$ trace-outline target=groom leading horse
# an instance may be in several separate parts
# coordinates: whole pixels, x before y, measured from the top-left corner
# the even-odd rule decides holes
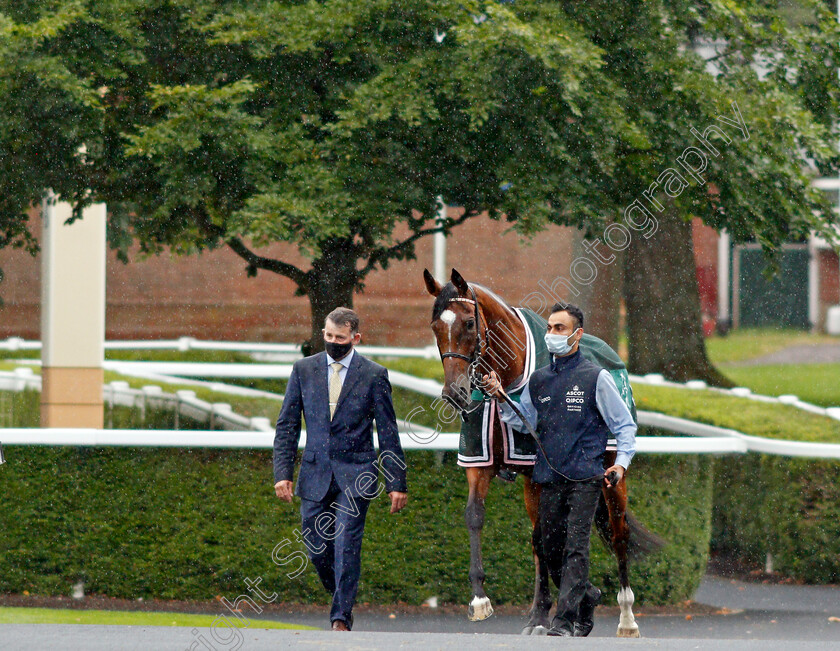
[[[492,615],[492,607],[484,589],[485,576],[481,554],[481,532],[484,521],[484,504],[491,478],[507,470],[515,470],[523,474],[526,508],[533,525],[537,523],[540,486],[531,477],[536,456],[536,441],[501,422],[498,403],[479,389],[484,384],[480,375],[495,371],[509,394],[522,393],[535,370],[549,364],[550,358],[542,339],[546,331],[546,321],[529,310],[512,308],[488,288],[466,282],[456,270],[452,271],[451,281],[442,287],[426,269],[424,276],[427,289],[435,298],[431,326],[436,337],[445,373],[443,396],[461,412],[463,420],[458,463],[466,468],[469,495],[465,514],[471,549],[470,576],[474,595],[470,607],[470,620],[479,621]],[[621,609],[618,636],[638,637],[638,628],[632,613],[633,596],[627,571],[628,554],[650,552],[661,546],[661,541],[632,518],[626,510],[626,484],[623,478],[613,487],[603,486],[595,514],[595,523],[601,536],[617,556],[621,589],[618,598]],[[584,334],[578,343],[583,356],[608,370],[630,410],[634,412],[626,369],[618,356],[601,339]],[[544,634],[548,625],[548,613],[552,604],[546,564],[540,560],[541,547],[535,544],[535,595],[524,634]],[[616,458],[616,447],[607,447],[603,462],[612,467]]]

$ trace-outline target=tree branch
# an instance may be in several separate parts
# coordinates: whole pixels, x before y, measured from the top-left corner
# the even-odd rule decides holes
[[[740,52],[740,50],[728,48],[714,56],[706,59],[704,58],[704,62],[712,62],[732,55]]]
[[[380,249],[371,254],[367,265],[358,272],[358,278],[363,278],[374,269],[375,265],[382,262],[398,256],[402,253],[408,250],[413,243],[424,236],[440,232],[444,232],[446,228],[442,226],[424,229],[416,232],[405,240],[385,249]],[[465,210],[461,216],[453,221],[449,228],[459,225],[468,219],[479,214],[477,210]]]
[[[202,232],[220,239],[233,251],[248,263],[249,272],[256,269],[261,269],[273,272],[287,277],[294,281],[302,289],[308,289],[308,278],[307,273],[293,265],[279,260],[264,257],[257,254],[247,247],[239,237],[229,237],[225,228],[212,223],[205,212],[200,209],[192,209],[192,214]]]
[[[227,245],[238,255],[245,260],[251,269],[261,269],[273,272],[288,277],[296,283],[304,290],[308,285],[308,280],[307,273],[293,265],[282,261],[257,255],[252,251],[238,238],[234,237],[223,240]]]

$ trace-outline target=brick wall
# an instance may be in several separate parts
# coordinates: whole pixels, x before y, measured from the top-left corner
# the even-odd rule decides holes
[[[107,290],[106,335],[108,339],[160,339],[186,335],[200,338],[251,341],[303,341],[309,333],[309,309],[307,297],[294,297],[294,282],[262,270],[255,279],[246,277],[244,262],[226,247],[196,256],[180,258],[166,254],[123,264],[110,254],[107,265]],[[447,265],[456,267],[466,278],[490,286],[510,302],[517,305],[543,279],[550,283],[558,275],[568,275],[570,256],[570,229],[551,227],[529,244],[520,242],[517,235],[505,232],[510,225],[479,217],[457,228],[447,244]],[[423,267],[433,270],[433,239],[428,236],[417,243],[417,260],[397,262],[368,276],[365,293],[356,295],[355,306],[361,316],[365,342],[373,344],[425,345],[433,340],[428,325],[433,300],[426,292],[422,277]],[[5,305],[0,312],[0,339],[15,335],[37,340],[40,336],[40,259],[35,259],[20,250],[0,250],[0,265],[6,274],[0,289]],[[260,251],[263,255],[277,257],[305,268],[306,263],[292,246],[280,243]],[[39,233],[39,220],[33,216],[34,232]]]

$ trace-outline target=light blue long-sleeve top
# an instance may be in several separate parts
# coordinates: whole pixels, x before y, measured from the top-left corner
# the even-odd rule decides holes
[[[616,464],[628,469],[636,450],[635,438],[637,427],[627,406],[622,398],[612,377],[607,370],[602,369],[598,375],[596,387],[596,405],[610,431],[616,439],[617,447]],[[532,402],[528,385],[526,385],[520,396],[518,407],[532,428],[536,429],[537,415],[536,409]],[[500,401],[499,406],[500,417],[505,423],[519,429],[521,425],[520,419],[509,406]]]

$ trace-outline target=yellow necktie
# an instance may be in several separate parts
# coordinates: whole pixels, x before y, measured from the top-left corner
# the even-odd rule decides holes
[[[340,396],[342,384],[340,379],[339,372],[342,367],[341,362],[333,362],[331,366],[333,370],[329,382],[330,419],[332,420]]]

